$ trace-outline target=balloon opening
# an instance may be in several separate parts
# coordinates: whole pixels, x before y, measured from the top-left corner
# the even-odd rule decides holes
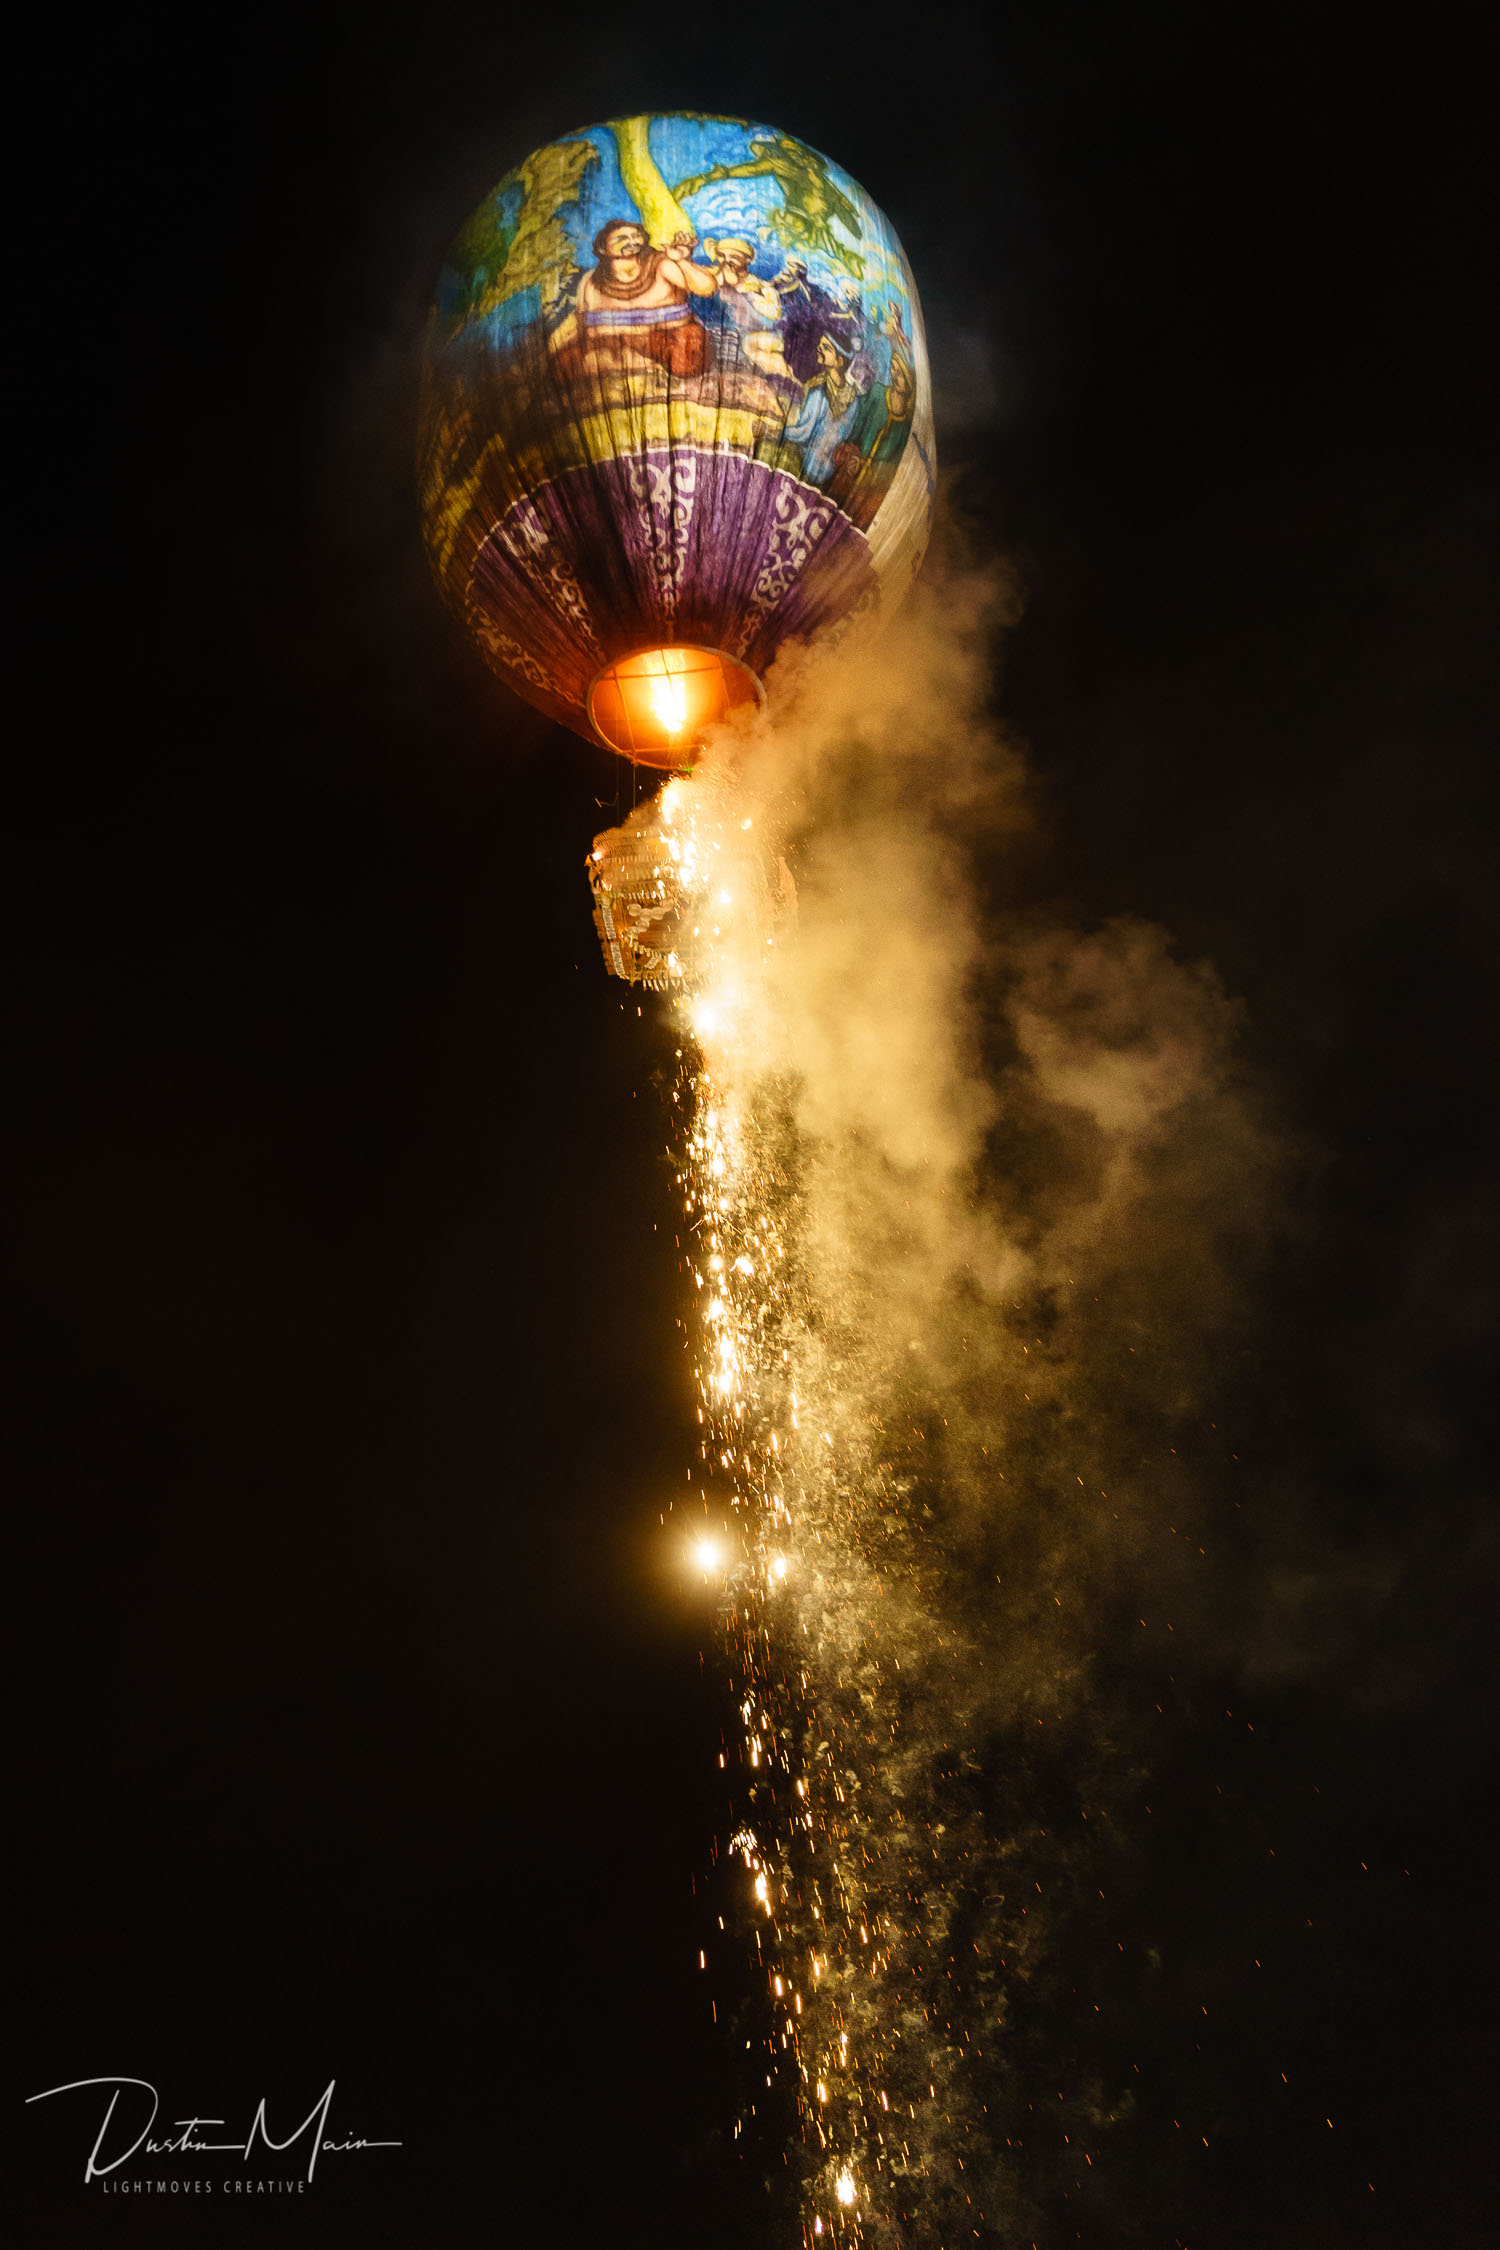
[[[588,697],[588,716],[595,732],[605,746],[637,764],[661,770],[689,768],[701,750],[708,729],[731,718],[737,710],[759,708],[765,701],[764,691],[753,673],[736,659],[716,649],[681,645],[642,651],[609,666],[594,682]]]

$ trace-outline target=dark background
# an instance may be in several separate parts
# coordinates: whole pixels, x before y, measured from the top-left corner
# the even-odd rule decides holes
[[[415,9],[57,19],[16,95],[44,126],[12,244],[25,390],[10,444],[37,484],[21,649],[35,680],[17,746],[11,1210],[21,1232],[19,1592],[31,1646],[15,1711],[26,1776],[18,2098],[93,2072],[152,2078],[166,2106],[246,2119],[263,2092],[295,2122],[336,2075],[335,2126],[405,2147],[323,2162],[311,2201],[142,2207],[84,2191],[81,2096],[21,2112],[27,2242],[768,2242],[759,2181],[726,2152],[734,2090],[697,1961],[709,1840],[723,1825],[711,1631],[662,1558],[656,1517],[682,1476],[691,1419],[662,1116],[651,1083],[673,1041],[600,971],[580,865],[613,773],[491,683],[431,594],[415,526],[410,463],[420,316],[447,237],[505,168],[560,130],[639,107],[715,107],[770,119],[835,154],[894,218],[925,295],[949,513],[1021,569],[1028,607],[1004,646],[998,708],[1031,749],[1054,890],[1085,922],[1125,910],[1162,923],[1246,1002],[1244,1041],[1307,1158],[1236,1434],[1267,1475],[1291,1477],[1350,1576],[1377,1583],[1333,1672],[1251,1701],[1267,1752],[1187,1714],[1162,1767],[1167,1821],[1136,1867],[1140,1906],[1212,1962],[1252,1928],[1318,1924],[1316,1951],[1283,1951],[1210,2060],[1240,2155],[1188,2154],[1170,2122],[1203,2062],[1162,2027],[1123,2205],[1048,2215],[1057,2242],[1399,2246],[1488,2240],[1494,2085],[1487,1810],[1497,1687],[1486,1310],[1493,1255],[1494,890],[1487,828],[1493,605],[1482,10],[1039,6],[667,14],[434,5]],[[1272,1908],[1246,1869],[1249,1831],[1284,1835],[1295,1870]]]

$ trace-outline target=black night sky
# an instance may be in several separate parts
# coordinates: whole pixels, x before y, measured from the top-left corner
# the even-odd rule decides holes
[[[430,6],[59,20],[14,98],[48,117],[16,240],[26,396],[10,435],[35,484],[21,653],[39,683],[14,745],[10,1204],[19,1242],[20,1813],[16,2101],[27,2243],[782,2246],[767,2149],[731,2154],[736,2081],[722,2026],[746,1996],[697,1973],[711,1844],[726,1831],[712,1619],[664,1562],[657,1513],[682,1480],[692,1413],[660,1089],[674,1035],[601,971],[581,867],[612,769],[493,683],[431,591],[412,496],[415,381],[424,305],[446,240],[511,163],[568,127],[649,107],[765,117],[838,157],[895,220],[927,310],[948,533],[1017,570],[1026,606],[996,652],[996,711],[1028,752],[1038,827],[1016,880],[1087,926],[1126,913],[1159,925],[1241,1002],[1240,1051],[1289,1157],[1282,1211],[1200,1449],[1209,1513],[1237,1463],[1240,1523],[1205,1567],[1228,1576],[1279,1551],[1298,1590],[1275,1666],[1228,1651],[1165,1701],[1145,1823],[1111,1875],[1118,1920],[1078,1929],[1019,2037],[1046,2096],[1074,2068],[1135,2073],[1135,2108],[1081,2202],[1038,2157],[1039,2250],[1393,2250],[1491,2240],[1495,2124],[1490,1799],[1497,1693],[1489,1303],[1494,1254],[1495,881],[1490,842],[1494,374],[1486,350],[1482,9],[1006,5],[670,13]],[[403,2147],[346,2156],[300,2201],[109,2198],[82,2183],[85,2110],[25,2095],[113,2071],[151,2079],[169,2116],[306,2108],[337,2078],[336,2127]]]

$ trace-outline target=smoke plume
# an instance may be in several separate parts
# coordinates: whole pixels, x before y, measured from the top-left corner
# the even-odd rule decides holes
[[[762,2043],[799,2056],[807,2240],[1038,2242],[1135,2100],[1125,2062],[1073,2025],[1081,1974],[1113,1942],[1108,1891],[1128,1879],[1134,1823],[1152,1776],[1151,1712],[1257,1637],[1257,1598],[1224,1566],[1228,1452],[1213,1428],[1223,1371],[1254,1335],[1255,1277],[1281,1210],[1288,1155],[1236,1053],[1238,1010],[1209,963],[1180,959],[1168,933],[1132,918],[1081,927],[1041,891],[1026,763],[989,713],[994,637],[1015,606],[1003,575],[958,569],[929,580],[902,612],[777,668],[775,715],[710,754],[692,787],[699,807],[717,807],[718,873],[748,894],[769,840],[796,878],[795,927],[767,939],[763,916],[722,932],[712,989],[688,1011],[704,1066],[692,1144],[710,1287],[704,1459],[763,1496],[762,1524],[797,1550],[789,1592],[743,1595],[729,1612],[756,1821],[739,1846],[768,1892],[796,2009]],[[714,1419],[725,1366],[754,1371],[743,1407]],[[776,1283],[736,1313],[729,1277],[755,1269]],[[790,1820],[773,1782],[777,1760],[797,1779]]]

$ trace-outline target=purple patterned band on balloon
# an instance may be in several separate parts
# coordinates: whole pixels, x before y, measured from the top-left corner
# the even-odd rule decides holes
[[[605,665],[640,649],[680,642],[722,647],[760,674],[783,644],[808,637],[847,616],[876,591],[866,538],[828,495],[764,461],[681,445],[593,462],[540,486],[489,532],[478,555],[469,585],[469,623],[494,663],[526,698],[586,732],[585,703],[590,682]]]

